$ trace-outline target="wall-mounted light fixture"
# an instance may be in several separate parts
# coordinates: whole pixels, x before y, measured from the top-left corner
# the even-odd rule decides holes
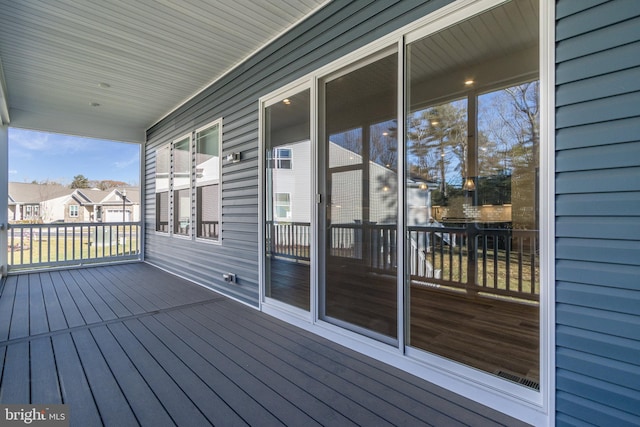
[[[236,163],[240,162],[241,158],[241,153],[239,152],[233,152],[235,153],[228,154],[225,158],[226,161],[232,163]]]

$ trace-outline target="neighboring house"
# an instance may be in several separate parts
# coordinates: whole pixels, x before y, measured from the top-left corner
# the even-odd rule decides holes
[[[43,184],[12,182],[8,182],[9,202],[9,220],[13,222],[21,221],[38,222],[50,222],[56,219],[64,219],[64,214],[61,204],[74,193],[72,189],[55,183]]]
[[[123,222],[123,204],[122,189],[113,189],[106,191],[94,189],[73,189],[57,184],[33,184],[9,182],[9,219],[14,222],[25,221],[49,223],[59,221],[68,223],[87,222]],[[140,221],[140,193],[138,187],[126,187],[124,206],[124,221]]]
[[[61,207],[63,212],[65,222],[123,222],[138,221],[140,217],[139,189],[135,187],[127,187],[124,196],[124,215],[123,212],[123,189],[113,189],[106,191],[94,189],[77,189],[66,199]]]

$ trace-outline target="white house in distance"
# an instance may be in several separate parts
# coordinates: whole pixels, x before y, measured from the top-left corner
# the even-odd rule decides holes
[[[138,221],[140,217],[140,193],[138,187],[116,188],[106,191],[95,189],[73,189],[57,184],[41,184],[9,182],[9,207],[8,212],[10,222],[41,222],[45,223],[60,222],[70,223],[87,222],[123,222],[123,193],[125,196],[124,222]]]
[[[310,146],[308,140],[276,147],[272,155],[271,161],[273,168],[273,217],[276,222],[310,223],[311,195],[305,185],[310,181],[311,171],[308,166],[310,162]],[[390,198],[389,203],[384,203],[386,194],[392,194],[397,191],[397,174],[393,170],[373,161],[369,161],[371,181],[369,195],[371,208],[368,221],[376,223],[386,223],[397,211],[396,201]],[[351,189],[348,195],[342,194],[331,200],[331,221],[335,224],[352,224],[356,221],[362,221],[362,187],[351,173],[343,173],[332,175],[332,184],[334,188],[347,187]],[[430,217],[431,204],[429,191],[436,187],[434,183],[413,180],[409,180],[407,194],[412,215],[412,225],[426,225]],[[362,156],[331,141],[329,147],[332,166],[340,167],[362,163]]]

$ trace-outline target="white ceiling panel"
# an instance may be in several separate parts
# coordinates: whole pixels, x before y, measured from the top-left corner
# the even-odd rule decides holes
[[[189,0],[0,0],[0,58],[6,84],[6,96],[12,126],[110,139],[144,141],[144,130],[177,106],[210,84],[274,38],[326,3],[326,0],[235,0],[231,1]]]

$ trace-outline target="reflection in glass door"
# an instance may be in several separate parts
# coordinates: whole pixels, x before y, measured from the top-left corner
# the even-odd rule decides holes
[[[538,2],[533,0],[507,2],[449,28],[413,41],[407,45],[407,112],[406,169],[411,182],[406,191],[408,325],[407,343],[413,348],[455,361],[534,389],[540,388],[540,238],[538,212],[539,186],[539,153]],[[461,34],[474,36],[454,50],[445,41],[456,39]],[[512,17],[511,26],[502,26],[504,16]],[[452,56],[443,62],[441,52],[447,52]]]
[[[311,199],[311,160],[310,121],[310,91],[306,90],[291,96],[279,99],[266,107],[264,111],[264,126],[265,190],[265,297],[273,299],[304,310],[310,311]]]
[[[323,237],[324,283],[321,283],[320,318],[385,342],[392,343],[397,340],[397,211],[398,159],[397,136],[397,54],[386,52],[357,69],[328,77],[321,84],[321,95],[324,99],[323,148],[324,161],[325,211],[320,224]]]

